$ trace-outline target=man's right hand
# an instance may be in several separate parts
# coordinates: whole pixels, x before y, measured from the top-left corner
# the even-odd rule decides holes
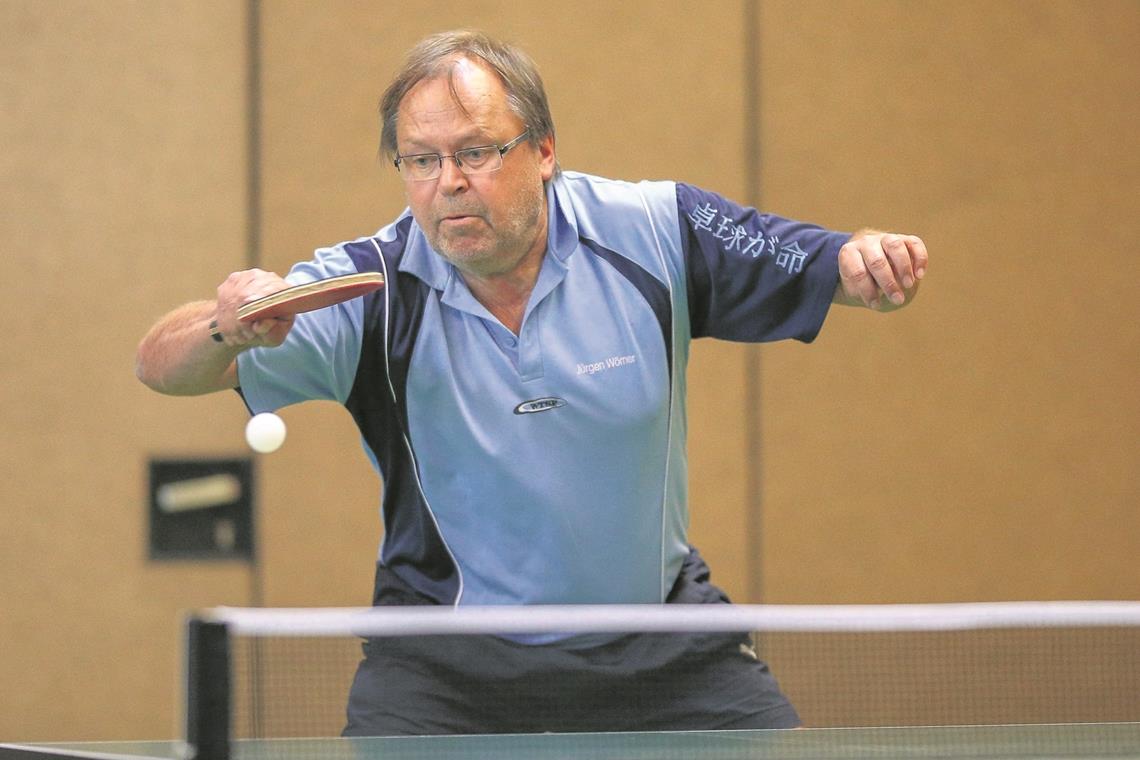
[[[215,317],[218,333],[227,346],[245,348],[257,346],[275,347],[284,342],[294,322],[294,316],[265,319],[247,323],[238,321],[237,310],[245,304],[289,287],[288,283],[276,273],[255,269],[231,273],[217,289],[217,309]]]
[[[239,383],[236,358],[242,351],[255,346],[275,347],[283,343],[293,324],[294,318],[266,319],[248,323],[238,323],[236,310],[244,304],[288,287],[288,283],[275,273],[252,269],[231,274],[217,289],[218,300],[188,303],[163,316],[147,333],[139,344],[136,357],[136,376],[147,386],[159,392],[172,395],[198,395],[237,387]],[[221,342],[211,335],[211,321],[215,324]]]

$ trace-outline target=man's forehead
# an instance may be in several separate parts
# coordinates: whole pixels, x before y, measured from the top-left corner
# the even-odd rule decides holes
[[[474,116],[479,112],[487,112],[506,108],[508,104],[506,91],[497,75],[485,65],[467,58],[457,58],[448,63],[437,75],[423,79],[411,88],[400,102],[399,111],[403,113],[436,113],[454,110]]]
[[[510,107],[505,88],[494,72],[474,62],[462,60],[437,76],[419,81],[403,98],[398,111],[396,129],[398,140],[404,151],[451,149],[457,144],[475,140],[492,141],[501,132],[510,130],[510,125],[518,119]]]

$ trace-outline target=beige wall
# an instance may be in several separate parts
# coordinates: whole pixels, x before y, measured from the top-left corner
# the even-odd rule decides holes
[[[244,237],[243,12],[232,2],[98,3],[6,2],[0,2],[0,236],[8,275],[2,307],[5,325],[0,371],[0,451],[3,522],[0,545],[0,735],[7,739],[123,735],[159,735],[172,733],[178,609],[245,598],[246,571],[235,565],[153,565],[145,562],[145,464],[148,454],[240,452],[241,409],[220,400],[167,401],[148,393],[133,379],[133,350],[143,329],[172,304],[210,293],[223,269],[239,265]]]
[[[836,313],[815,347],[775,346],[761,350],[764,433],[763,587],[768,601],[892,601],[1140,597],[1140,310],[1134,297],[1140,262],[1133,249],[1140,211],[1140,98],[1140,5],[1129,2],[843,3],[765,2],[761,36],[764,55],[764,194],[771,207],[848,228],[879,224],[921,232],[935,254],[929,280],[914,308],[885,319],[859,313]]]
[[[696,345],[690,374],[693,537],[735,599],[797,602],[1140,597],[1137,359],[1140,354],[1140,311],[1129,297],[1140,268],[1124,236],[1140,217],[1136,136],[1140,6],[1130,2],[1067,3],[761,2],[759,23],[750,26],[747,3],[598,2],[558,8],[495,2],[401,5],[398,13],[364,3],[262,2],[261,263],[281,271],[313,247],[373,231],[402,208],[399,184],[376,158],[375,103],[402,51],[425,32],[456,25],[481,27],[523,43],[543,68],[556,117],[562,165],[622,178],[679,178],[837,228],[877,225],[921,232],[936,256],[918,304],[892,317],[837,311],[813,347]],[[282,451],[259,461],[261,566],[256,577],[238,564],[148,563],[145,545],[145,467],[148,456],[242,454],[243,409],[235,396],[172,400],[146,392],[132,377],[133,346],[154,317],[176,303],[209,295],[223,275],[246,261],[246,7],[239,2],[67,3],[3,0],[0,4],[0,229],[5,261],[21,265],[4,298],[5,338],[0,359],[4,525],[0,550],[0,740],[172,736],[180,610],[260,599],[272,605],[366,604],[377,541],[376,488],[345,413],[327,404],[285,410],[291,437]],[[745,71],[749,39],[759,44],[761,94],[751,101]],[[55,300],[44,306],[32,287],[47,280]],[[746,166],[750,145],[760,147],[760,166]],[[758,411],[759,435],[742,422]]]

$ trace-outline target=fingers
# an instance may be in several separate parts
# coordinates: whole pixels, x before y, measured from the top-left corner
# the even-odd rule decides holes
[[[868,269],[858,245],[852,241],[844,245],[840,250],[838,262],[841,284],[849,302],[855,304],[861,304],[873,309],[878,297],[878,288]]]
[[[893,275],[888,286],[882,288],[890,297],[893,302],[900,304],[905,301],[905,295],[903,291],[912,288],[916,280],[909,249],[903,237],[895,235],[887,235],[882,239],[883,250],[890,262]]]
[[[245,304],[288,287],[288,283],[275,273],[256,269],[231,273],[217,288],[217,302],[215,320],[222,342],[231,347],[246,347],[256,345],[279,345],[284,339],[292,325],[292,318],[281,320],[262,320],[252,323],[242,323],[237,318],[238,309]]]
[[[916,236],[904,236],[908,250],[912,258],[912,264],[917,278],[922,279],[925,275],[929,257],[924,242]]]
[[[258,336],[258,344],[263,346],[274,347],[283,343],[294,322],[295,317],[291,315],[287,317],[278,317],[255,321],[250,326],[254,334]]]
[[[840,249],[839,264],[841,283],[850,303],[859,303],[873,309],[886,307],[881,300],[884,295],[893,309],[904,305],[925,273],[928,265],[928,254],[924,243],[917,236],[886,233],[873,233],[856,236]]]

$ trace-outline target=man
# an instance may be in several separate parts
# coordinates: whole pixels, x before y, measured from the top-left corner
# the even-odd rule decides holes
[[[477,33],[433,35],[415,47],[381,102],[382,144],[403,178],[409,209],[374,236],[323,249],[291,270],[290,283],[369,269],[384,273],[387,285],[374,295],[295,318],[238,323],[237,307],[288,285],[272,272],[234,272],[219,286],[216,301],[184,305],[158,322],[139,345],[138,374],[144,383],[166,394],[196,394],[238,387],[254,413],[317,397],[339,400],[351,411],[384,482],[384,539],[377,565],[375,604],[727,603],[687,538],[684,371],[690,338],[707,336],[746,341],[814,339],[832,302],[889,311],[910,301],[927,266],[927,251],[917,237],[865,231],[853,237],[746,209],[713,193],[675,182],[629,184],[559,170],[553,126],[539,74],[522,51]],[[777,727],[796,727],[800,719],[741,636],[628,636],[603,639],[548,637],[369,641],[349,699],[347,734]],[[210,322],[218,325],[221,342],[210,339]]]

